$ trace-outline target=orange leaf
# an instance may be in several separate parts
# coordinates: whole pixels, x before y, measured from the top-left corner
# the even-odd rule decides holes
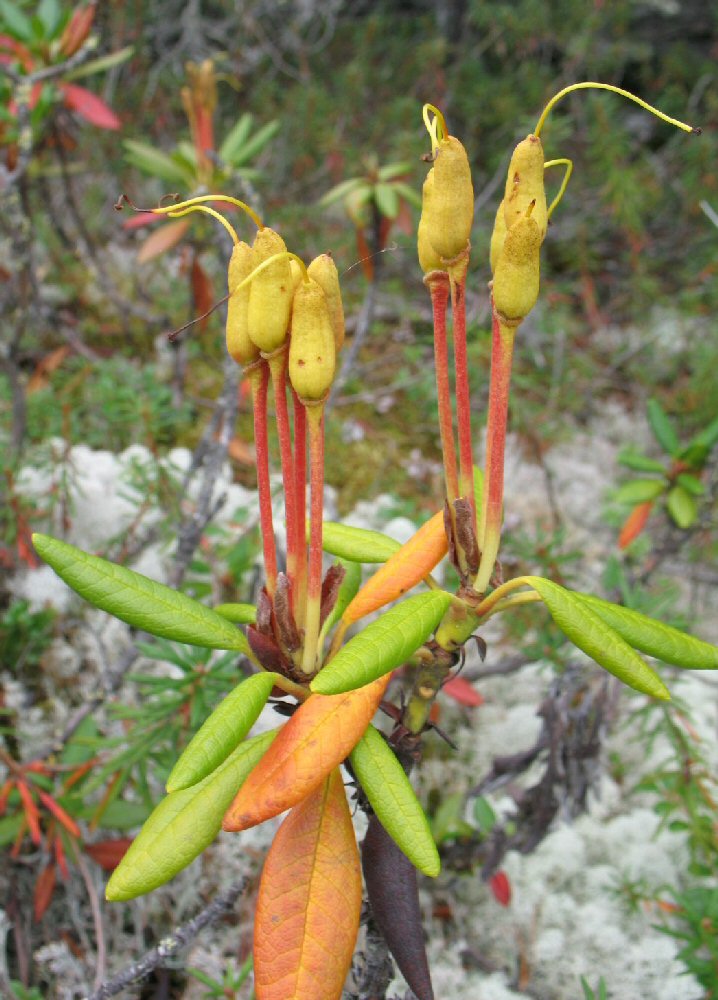
[[[35,921],[39,921],[42,917],[50,904],[54,891],[56,883],[56,868],[54,863],[50,862],[40,873],[35,884],[34,893],[34,915]]]
[[[295,805],[315,790],[329,773],[347,757],[367,728],[382,698],[391,676],[387,675],[366,686],[344,694],[328,696],[313,694],[303,703],[280,731],[273,744],[243,784],[224,818],[223,830],[238,831],[257,825]]]
[[[112,871],[117,867],[132,843],[132,838],[119,838],[112,840],[106,840],[84,845],[84,850],[103,870]]]
[[[352,623],[393,601],[415,586],[431,572],[449,550],[444,525],[444,514],[441,510],[431,518],[367,580],[342,614],[342,622]]]
[[[335,768],[328,778],[304,801],[293,809],[278,831],[264,865],[256,907],[254,942],[254,968],[256,1000],[339,1000],[351,962],[358,929],[362,897],[362,886],[357,844],[340,772]]]
[[[21,798],[27,823],[33,843],[37,845],[41,842],[41,836],[39,820],[39,811],[28,786],[24,781],[17,781],[17,788]]]
[[[78,838],[82,836],[77,824],[61,806],[56,802],[53,797],[39,789],[38,794],[42,802],[46,807],[66,829],[69,833]]]
[[[238,436],[234,436],[228,443],[227,450],[231,458],[238,463],[244,465],[253,466],[256,462],[256,457],[254,449],[248,443],[244,441]]]
[[[481,706],[484,702],[483,696],[471,685],[469,681],[460,676],[455,676],[446,681],[441,690],[454,700],[463,705],[471,707],[476,707]]]
[[[166,224],[151,234],[142,245],[137,256],[138,263],[146,263],[175,246],[180,242],[190,225],[190,219],[181,219]]]
[[[121,126],[120,120],[112,109],[99,97],[85,88],[69,83],[61,83],[60,88],[63,93],[65,105],[91,124],[97,127],[110,130],[119,130]]]
[[[620,549],[624,549],[643,531],[655,501],[650,500],[639,504],[634,508],[628,516],[621,530],[618,541],[618,545]]]
[[[197,312],[201,314],[207,313],[211,308],[213,304],[213,291],[212,284],[206,272],[195,256],[192,261],[191,274],[191,280],[194,303]],[[207,315],[199,321],[199,326],[202,331],[206,330],[209,318]]]
[[[41,359],[36,366],[34,371],[27,384],[26,391],[28,395],[47,386],[49,382],[48,376],[60,366],[70,352],[69,346],[65,345],[57,348]]]
[[[55,858],[58,866],[64,879],[69,878],[69,872],[61,836],[59,834],[54,837],[54,848]]]

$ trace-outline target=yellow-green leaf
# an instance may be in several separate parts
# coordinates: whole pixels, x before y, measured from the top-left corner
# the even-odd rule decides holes
[[[436,877],[440,870],[440,860],[428,821],[405,772],[397,757],[377,730],[370,725],[350,756],[352,767],[375,813],[385,829],[414,866],[430,877]]]
[[[347,560],[360,563],[383,563],[395,552],[401,548],[401,543],[379,532],[332,522],[324,522],[323,527],[322,542],[324,551]]]
[[[217,768],[237,747],[245,737],[260,714],[279,675],[272,673],[258,673],[246,679],[224,698],[196,733],[176,763],[167,782],[167,791],[171,793],[197,783]]]
[[[67,543],[42,534],[33,534],[32,539],[36,551],[64,582],[90,603],[135,627],[154,635],[207,648],[235,650],[250,654],[247,638],[223,617],[189,597],[127,568],[89,554]]]
[[[435,590],[409,597],[371,623],[347,643],[321,671],[311,684],[312,691],[327,695],[339,694],[359,688],[388,673],[405,662],[426,640],[434,631],[451,603],[451,595],[441,590]]]
[[[221,828],[224,812],[241,785],[272,743],[275,731],[258,735],[239,746],[226,762],[201,782],[188,788],[168,794],[153,811],[111,877],[106,890],[107,899],[112,901],[127,900],[148,892],[167,882],[190,863],[214,840]]]

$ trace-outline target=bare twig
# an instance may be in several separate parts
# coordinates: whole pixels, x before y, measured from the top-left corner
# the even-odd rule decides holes
[[[206,927],[224,916],[233,906],[248,884],[248,879],[243,878],[231,886],[226,892],[219,895],[196,916],[166,936],[138,962],[132,964],[109,980],[101,984],[86,1000],[105,1000],[118,994],[131,985],[144,979],[157,969],[162,968],[184,948]]]

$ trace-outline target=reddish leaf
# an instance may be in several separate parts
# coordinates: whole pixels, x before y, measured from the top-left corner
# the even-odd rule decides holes
[[[17,781],[17,788],[21,798],[28,827],[34,844],[39,845],[41,837],[39,818],[39,811],[28,786],[23,780]]]
[[[0,817],[4,814],[7,804],[8,798],[14,786],[14,782],[8,778],[0,790]]]
[[[272,745],[243,785],[225,816],[223,828],[230,831],[246,829],[281,813],[300,802],[320,785],[327,775],[345,759],[364,733],[378,706],[390,679],[389,674],[370,684],[348,693],[333,696],[311,695],[299,708],[281,730]]]
[[[362,865],[373,917],[383,935],[398,966],[418,1000],[433,1000],[434,996],[425,948],[417,881],[417,870],[388,834],[376,816],[372,814],[362,848]]]
[[[111,130],[119,130],[121,126],[120,120],[112,110],[105,102],[90,91],[83,87],[68,83],[61,83],[59,88],[63,91],[65,105],[87,121],[100,128]]]
[[[191,274],[191,283],[195,308],[199,314],[207,313],[213,305],[213,289],[211,280],[195,256],[192,261]],[[199,322],[199,328],[203,331],[207,328],[209,316],[205,316]]]
[[[489,880],[489,885],[493,895],[497,902],[504,907],[509,907],[511,900],[511,886],[508,877],[504,871],[498,871]]]
[[[50,862],[40,873],[36,881],[34,891],[34,917],[36,922],[40,920],[46,911],[51,901],[56,884],[57,871],[54,863]]]
[[[81,832],[77,824],[59,804],[48,794],[43,791],[38,789],[38,794],[41,801],[46,807],[66,829],[70,834],[77,838],[81,838]]]
[[[292,810],[278,831],[266,860],[261,880],[255,915],[254,956],[255,990],[259,1000],[339,1000],[350,965],[358,929],[362,897],[362,887],[358,852],[351,818],[340,772],[336,768],[313,793]]]
[[[57,864],[64,879],[69,878],[69,872],[65,855],[64,849],[60,835],[59,834],[54,837],[54,851]]]
[[[112,871],[118,866],[132,842],[132,837],[106,840],[84,845],[84,850],[103,870]]]
[[[137,256],[138,263],[145,263],[177,245],[182,239],[190,225],[190,219],[179,219],[165,224],[149,236],[142,245]]]
[[[133,230],[141,227],[147,225],[155,224],[165,220],[165,216],[157,215],[144,211],[123,220],[122,224],[122,228],[128,230]]]
[[[655,501],[650,500],[639,504],[634,508],[628,516],[621,530],[618,541],[618,545],[620,549],[626,548],[643,530],[646,524]]]
[[[93,2],[87,6],[75,8],[69,21],[64,30],[60,40],[60,50],[64,57],[68,58],[77,52],[84,43],[87,38],[94,19],[97,4]]]
[[[253,447],[238,436],[234,436],[228,443],[227,449],[228,453],[233,460],[242,465],[253,466],[256,462],[256,455]]]
[[[460,676],[453,677],[443,685],[442,691],[454,700],[463,705],[471,707],[477,707],[484,704],[484,698],[466,679]]]

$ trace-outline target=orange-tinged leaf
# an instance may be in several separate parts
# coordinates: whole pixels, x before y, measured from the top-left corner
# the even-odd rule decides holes
[[[437,513],[428,521],[369,578],[344,611],[342,621],[352,623],[393,601],[415,586],[430,573],[447,553],[448,545],[444,527],[444,511]]]
[[[112,109],[99,97],[85,88],[71,83],[61,83],[60,88],[63,93],[65,105],[91,124],[97,127],[110,130],[119,130],[121,126],[120,120]]]
[[[64,879],[69,878],[69,871],[61,836],[59,834],[55,836],[53,844],[55,857],[59,869]]]
[[[463,705],[471,707],[477,707],[484,704],[484,698],[466,679],[460,676],[454,676],[447,681],[442,687],[442,691],[454,700]]]
[[[26,386],[26,393],[30,394],[40,389],[46,388],[49,383],[49,377],[62,363],[71,351],[69,345],[62,345],[43,357],[38,363]]]
[[[33,843],[37,845],[41,842],[41,836],[39,818],[39,812],[28,785],[22,780],[17,782],[17,788],[21,798],[28,827]]]
[[[195,256],[192,261],[191,272],[191,281],[195,308],[199,314],[205,314],[211,309],[213,302],[213,292],[211,280]],[[202,331],[206,330],[209,318],[207,315],[199,321],[199,326]]]
[[[50,904],[56,884],[56,868],[54,862],[50,862],[40,873],[36,881],[34,889],[34,915],[35,921],[39,921],[42,917]]]
[[[234,436],[229,442],[227,448],[229,454],[232,459],[240,464],[251,466],[256,463],[256,456],[254,448],[238,436]]]
[[[362,886],[358,851],[353,826],[340,772],[335,768],[326,780],[308,797],[291,811],[278,832],[267,857],[261,879],[255,915],[254,952],[255,990],[259,1000],[339,1000],[351,962],[358,929],[362,897]]]
[[[256,825],[283,812],[300,802],[315,790],[332,770],[348,756],[367,728],[383,696],[390,678],[388,674],[370,684],[344,694],[328,696],[313,694],[304,702],[280,731],[273,744],[243,784],[224,818],[223,829],[227,831],[239,831]]]
[[[175,246],[180,242],[190,225],[190,219],[180,219],[163,225],[149,236],[142,245],[137,256],[138,263],[146,263]]]
[[[618,545],[620,549],[624,549],[643,531],[655,501],[650,500],[638,504],[631,512],[624,523],[619,536]]]
[[[132,838],[120,838],[100,841],[84,845],[84,851],[104,870],[113,872],[127,852],[132,842]]]
[[[38,789],[38,794],[42,802],[46,807],[66,829],[69,833],[78,838],[82,837],[80,830],[74,819],[48,794]]]

